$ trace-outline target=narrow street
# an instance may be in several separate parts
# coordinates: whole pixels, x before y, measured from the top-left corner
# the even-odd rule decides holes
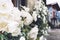
[[[52,30],[48,32],[50,34],[47,36],[47,40],[60,40],[60,29],[50,29]]]

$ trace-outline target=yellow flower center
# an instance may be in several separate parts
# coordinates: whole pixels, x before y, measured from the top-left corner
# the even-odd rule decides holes
[[[5,3],[0,6],[4,9],[7,7],[6,3]]]
[[[0,22],[0,28],[4,28],[8,25],[7,24],[6,22]]]
[[[5,13],[1,13],[0,15],[0,19],[1,17],[5,18],[4,17],[9,19],[10,17],[11,16]]]

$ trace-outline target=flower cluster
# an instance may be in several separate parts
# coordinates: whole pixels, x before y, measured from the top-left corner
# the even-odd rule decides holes
[[[16,7],[14,7],[13,2],[12,4],[11,0],[0,0],[0,31],[2,31],[2,33],[7,32],[7,33],[11,33],[13,37],[14,36],[19,36],[17,35],[23,36],[19,39],[22,40],[23,38],[23,40],[27,39],[25,40],[36,40],[38,35],[40,34],[41,31],[41,30],[46,29],[44,28],[48,26],[44,24],[47,24],[46,19],[46,17],[45,17],[47,14],[47,8],[42,4],[45,4],[40,2],[44,2],[42,0],[36,1],[34,9],[36,10],[31,13],[29,12],[29,8],[24,6],[20,6],[24,9],[21,9],[21,11]],[[42,35],[43,33],[44,32],[41,33]],[[41,36],[39,36],[39,37],[40,37]],[[12,40],[13,40],[13,39],[12,38]],[[15,40],[15,39],[14,38],[14,40]]]
[[[19,10],[17,9],[19,8],[14,7],[11,1],[11,0],[6,1],[8,0],[0,0],[0,31],[4,32],[5,31],[9,33],[12,33],[13,36],[16,36],[20,34],[20,28],[18,28],[19,24],[21,20],[20,14],[21,15]]]
[[[23,22],[24,24],[23,30],[25,30],[25,31],[23,31],[23,34],[26,34],[26,35],[24,35],[25,36],[25,38],[28,38],[26,40],[36,40],[36,39],[39,40],[40,37],[41,35],[47,35],[48,24],[47,23],[46,17],[48,13],[48,10],[43,1],[43,0],[40,0],[35,2],[35,5],[33,10],[32,13],[29,13],[29,9],[27,7],[24,6],[24,7],[22,7],[24,9],[24,12],[21,13],[25,13],[21,15],[24,15],[24,16],[21,17],[25,18],[24,20],[26,20],[27,19],[27,22],[25,21],[26,22],[26,24]],[[27,18],[29,18],[29,20]],[[28,25],[26,26],[26,24]],[[31,15],[29,16],[29,15]],[[27,23],[27,22],[29,22]],[[29,28],[29,27],[31,27]],[[26,28],[28,28],[26,29]],[[27,32],[25,33],[25,32]],[[27,9],[27,10],[26,10]],[[27,10],[28,10],[28,11]],[[28,13],[28,14],[27,13]],[[25,15],[24,15],[25,14]],[[27,15],[26,15],[27,14]],[[26,17],[26,18],[25,18]],[[28,27],[27,27],[28,26]],[[25,28],[26,27],[26,28]],[[30,29],[30,30],[29,30]],[[27,30],[28,30],[28,31]],[[38,39],[37,38],[38,38]]]

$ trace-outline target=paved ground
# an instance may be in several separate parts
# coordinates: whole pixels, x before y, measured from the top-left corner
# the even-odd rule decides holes
[[[60,29],[54,29],[50,31],[49,30],[49,35],[47,36],[47,40],[60,40]]]

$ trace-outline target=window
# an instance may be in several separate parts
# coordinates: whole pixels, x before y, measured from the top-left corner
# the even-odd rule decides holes
[[[12,0],[12,1],[14,5],[14,6],[19,8],[20,5],[25,6],[27,6],[27,0]]]

